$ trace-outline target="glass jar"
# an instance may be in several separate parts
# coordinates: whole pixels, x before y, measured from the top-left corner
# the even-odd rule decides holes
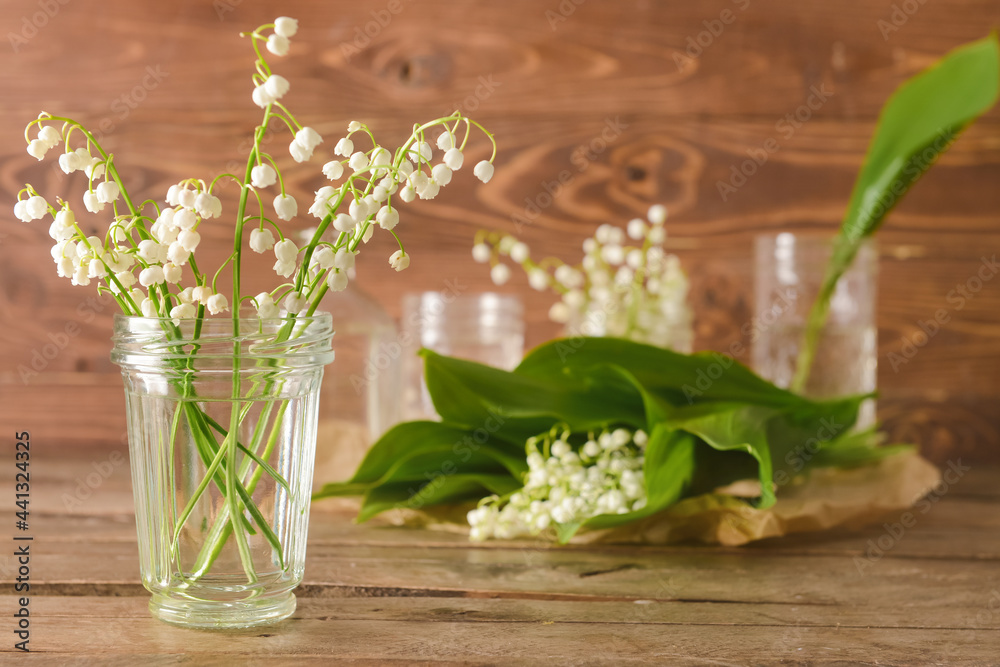
[[[292,590],[301,582],[304,572],[319,394],[324,365],[331,361],[332,320],[328,315],[268,320],[240,319],[236,329],[231,318],[179,320],[115,315],[112,360],[121,366],[125,387],[130,452],[142,583],[152,594],[150,609],[157,618],[179,625],[213,628],[246,627],[275,622],[292,614],[297,606]]]
[[[795,374],[798,356],[808,316],[822,283],[833,248],[833,239],[826,235],[782,233],[757,236],[755,243],[755,316],[751,323],[752,363],[757,373],[781,387],[789,387]],[[820,337],[815,358],[803,394],[815,398],[830,398],[852,394],[869,393],[875,391],[877,375],[877,340],[876,309],[878,252],[872,239],[861,247],[852,265],[840,279],[831,300],[828,319]],[[864,428],[875,423],[875,401],[869,399],[862,406],[856,428]]]
[[[400,389],[401,349],[398,330],[393,320],[374,298],[356,286],[353,279],[345,291],[327,294],[321,302],[321,309],[331,314],[335,331],[332,345],[336,356],[337,372],[325,374],[321,391],[314,482],[314,491],[329,482],[346,480],[352,475],[373,443],[386,431],[400,421],[401,406]]]
[[[517,296],[491,293],[461,295],[446,291],[405,295],[403,300],[401,336],[403,355],[403,415],[406,420],[438,419],[423,378],[423,362],[417,353],[423,347],[438,353],[475,361],[506,370],[512,370],[521,361],[524,351],[524,333],[523,304]]]

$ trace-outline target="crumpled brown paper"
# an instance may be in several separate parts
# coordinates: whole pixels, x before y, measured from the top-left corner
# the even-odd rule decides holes
[[[825,530],[836,526],[859,527],[877,520],[889,513],[909,507],[940,481],[940,470],[916,453],[908,452],[889,457],[873,464],[851,469],[821,468],[778,490],[776,503],[768,509],[755,509],[730,493],[749,496],[755,495],[753,482],[738,483],[714,493],[688,498],[653,516],[614,528],[601,530],[582,530],[571,540],[572,544],[614,543],[665,544],[688,541],[735,546],[762,539],[800,532]],[[465,508],[435,508],[433,513],[410,511],[390,513],[385,518],[394,524],[455,532],[468,532],[468,525],[463,525]]]

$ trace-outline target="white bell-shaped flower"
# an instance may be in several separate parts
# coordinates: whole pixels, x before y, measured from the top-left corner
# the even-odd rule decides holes
[[[198,193],[193,190],[186,188],[182,188],[178,191],[177,196],[180,206],[181,206],[187,209],[194,209]]]
[[[267,50],[278,56],[283,56],[287,55],[290,46],[290,42],[288,38],[284,36],[275,33],[270,35],[267,40],[266,45]]]
[[[218,293],[215,293],[207,299],[206,304],[208,310],[211,315],[215,315],[229,310],[229,306],[227,298],[223,295]]]
[[[258,316],[263,319],[267,319],[277,317],[279,313],[279,309],[275,303],[270,293],[262,292],[255,297],[257,308]]]
[[[194,253],[200,243],[201,238],[199,232],[189,229],[187,229],[180,232],[177,239],[184,249]]]
[[[279,259],[275,263],[272,268],[279,275],[286,278],[290,277],[294,272],[296,268],[296,264],[294,261],[288,262],[284,262]]]
[[[414,142],[407,151],[407,158],[412,161],[418,163],[423,162],[425,163],[430,161],[433,154],[431,146],[426,142]]]
[[[347,273],[333,269],[327,276],[327,284],[330,290],[334,292],[339,292],[345,290],[347,287],[349,282]]]
[[[396,250],[389,258],[389,265],[397,272],[404,270],[409,266],[410,262],[409,255],[405,254],[402,250]]]
[[[174,241],[168,246],[167,259],[171,262],[179,266],[185,265],[188,261],[192,252],[188,250],[178,241]]]
[[[342,163],[336,160],[327,162],[323,167],[322,170],[325,176],[331,181],[339,179],[342,175],[344,170]]]
[[[396,227],[399,221],[399,215],[397,210],[388,206],[384,206],[377,212],[376,219],[380,227],[388,231]]]
[[[354,145],[352,140],[346,137],[339,140],[334,149],[335,154],[345,157],[350,157],[354,151]]]
[[[276,98],[270,94],[264,84],[256,86],[252,92],[252,100],[254,104],[261,108],[265,108],[270,104],[276,101]]]
[[[517,241],[510,247],[509,254],[512,260],[520,264],[524,263],[529,257],[530,252],[528,246],[524,243],[520,241]]]
[[[210,287],[204,285],[200,285],[193,288],[191,295],[191,301],[205,303],[207,299],[214,293]]]
[[[478,179],[484,183],[488,183],[492,178],[494,171],[494,167],[492,163],[486,160],[482,160],[474,167],[474,174]]]
[[[472,249],[472,254],[474,261],[481,264],[486,263],[492,258],[492,252],[489,246],[484,243],[476,243]]]
[[[182,303],[172,308],[170,312],[170,317],[174,319],[191,319],[195,317],[197,313],[196,307],[190,303]]]
[[[510,268],[505,264],[497,264],[492,267],[490,275],[491,275],[491,279],[496,285],[500,286],[508,282],[510,275]]]
[[[283,306],[285,310],[291,313],[297,313],[303,310],[306,304],[306,297],[300,293],[292,291],[288,294],[283,302]]]
[[[97,194],[89,190],[83,193],[83,204],[90,213],[99,213],[104,210],[104,202],[97,198]]]
[[[39,139],[33,139],[28,143],[27,150],[28,154],[40,161],[44,158],[46,153],[51,147],[45,142]]]
[[[464,162],[464,155],[458,148],[451,148],[446,151],[443,159],[445,164],[454,171],[460,170]]]
[[[120,189],[117,183],[113,181],[104,181],[96,186],[96,194],[99,201],[103,203],[111,203],[115,201],[120,194]]]
[[[322,270],[326,270],[334,266],[335,252],[328,246],[324,245],[316,249],[312,256],[312,262],[319,266]]]
[[[275,244],[275,239],[270,229],[264,228],[256,228],[251,231],[249,243],[250,249],[257,253],[263,253],[273,248]]]
[[[271,74],[264,83],[265,90],[272,96],[274,100],[278,100],[288,92],[290,85],[287,79],[281,75]]]
[[[140,306],[141,312],[144,317],[157,317],[158,315],[155,304],[152,299],[147,297],[141,301]]]
[[[296,140],[293,140],[289,145],[289,152],[291,156],[296,162],[301,163],[308,161],[312,157],[313,149],[304,146]]]
[[[120,271],[115,274],[115,278],[126,290],[136,284],[137,280],[135,275],[130,271]]]
[[[163,267],[156,265],[145,268],[141,271],[139,277],[139,284],[144,287],[148,287],[152,285],[156,285],[165,282]]]
[[[451,134],[451,132],[446,130],[439,135],[436,142],[438,148],[443,151],[447,151],[455,147],[454,135]]]
[[[222,204],[220,199],[214,195],[204,192],[197,195],[194,206],[197,213],[203,218],[216,218],[221,216],[222,212]]]
[[[61,134],[54,126],[44,126],[39,129],[38,139],[46,144],[51,148],[59,144],[63,138]]]
[[[87,162],[82,158],[80,154],[74,151],[75,152],[66,152],[59,156],[59,163],[60,167],[64,173],[69,174],[86,167]]]
[[[297,257],[298,252],[298,248],[292,240],[287,238],[275,244],[274,249],[274,253],[277,259],[282,262],[287,263],[291,262],[294,263]]]
[[[333,265],[337,269],[345,271],[355,267],[356,253],[351,251],[346,248],[341,248],[335,253]]]
[[[655,225],[660,225],[664,224],[668,216],[668,211],[666,207],[660,204],[655,204],[650,207],[647,213],[647,219]]]
[[[370,163],[369,158],[363,151],[357,151],[351,155],[348,163],[351,169],[355,171],[359,171],[367,168]]]
[[[341,213],[334,218],[332,224],[337,231],[345,233],[350,233],[355,229],[356,223],[355,219],[351,216],[347,214]]]
[[[296,132],[295,137],[295,141],[299,143],[307,149],[311,151],[323,142],[321,135],[311,127],[305,126]]]
[[[297,206],[297,202],[292,196],[285,194],[278,194],[273,201],[273,205],[277,216],[281,219],[286,221],[290,220],[296,216],[298,211]]]
[[[274,32],[277,34],[286,38],[290,38],[296,34],[298,27],[298,20],[288,17],[283,16],[276,19],[275,22]]]
[[[197,224],[198,219],[194,211],[184,208],[176,210],[172,218],[173,226],[174,226],[182,230],[190,230]]]
[[[89,179],[94,180],[101,178],[104,174],[106,170],[106,162],[98,157],[94,157],[82,168]]]
[[[274,169],[268,164],[260,164],[252,168],[251,173],[251,183],[253,187],[260,189],[268,187],[274,184],[277,179],[277,175]]]
[[[437,164],[432,169],[432,180],[441,186],[446,186],[452,180],[453,170],[445,164]]]
[[[165,282],[172,284],[178,284],[182,278],[183,270],[181,266],[169,262],[163,265],[163,269]]]

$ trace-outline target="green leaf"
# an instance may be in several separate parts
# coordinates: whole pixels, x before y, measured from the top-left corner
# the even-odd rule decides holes
[[[638,394],[623,381],[619,381],[617,391],[608,391],[606,384],[590,377],[574,383],[558,382],[559,378],[512,373],[473,362],[439,355],[428,350],[421,350],[425,360],[426,383],[436,409],[445,421],[491,432],[511,442],[522,442],[549,429],[557,422],[566,422],[573,431],[585,431],[602,427],[608,423],[621,421],[642,424],[644,416]]]
[[[419,509],[436,504],[453,503],[469,500],[478,500],[490,494],[504,495],[521,487],[521,483],[506,475],[457,474],[448,476],[444,476],[422,483],[399,482],[381,485],[370,489],[365,495],[362,507],[356,522],[364,522],[382,512],[397,508]]]
[[[761,405],[721,404],[705,404],[698,409],[689,410],[685,417],[671,419],[671,425],[697,436],[713,448],[724,451],[730,450],[746,452],[758,462],[758,475],[761,486],[760,508],[770,507],[775,501],[772,483],[773,477],[770,445],[767,440],[767,426],[769,421],[780,413],[775,410]]]
[[[608,337],[598,338],[581,337],[572,339],[557,339],[533,349],[515,370],[515,374],[536,379],[549,378],[551,382],[572,386],[598,366],[613,365],[627,372],[647,391],[664,401],[676,406],[690,405],[707,401],[727,401],[779,407],[797,406],[804,402],[800,396],[774,386],[728,356],[717,353],[684,354],[628,340]]]
[[[892,209],[965,127],[994,105],[1000,91],[1000,47],[995,33],[988,37],[957,48],[928,69],[906,81],[898,88],[883,108],[863,166],[855,183],[842,227],[835,241],[834,252],[816,300],[809,315],[792,387],[799,392],[805,387],[832,296],[839,279],[850,266],[863,242],[875,232]]]
[[[349,482],[353,484],[372,484],[378,482],[403,461],[426,452],[431,452],[440,459],[440,465],[427,467],[427,472],[438,470],[449,460],[456,465],[468,460],[480,451],[488,451],[515,474],[524,470],[524,446],[501,440],[484,429],[483,433],[489,436],[485,440],[467,428],[442,422],[415,421],[398,424],[382,436],[372,447]]]

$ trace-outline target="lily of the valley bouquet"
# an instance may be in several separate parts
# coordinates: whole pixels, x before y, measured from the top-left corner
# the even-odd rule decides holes
[[[394,151],[378,143],[367,124],[352,121],[321,170],[329,183],[318,190],[307,211],[320,221],[301,248],[287,224],[299,217],[299,204],[288,190],[279,165],[288,158],[264,150],[265,129],[284,122],[293,136],[287,152],[295,162],[308,162],[325,140],[282,104],[290,83],[272,69],[265,54],[286,55],[298,23],[284,16],[247,34],[256,56],[248,94],[262,111],[243,175],[223,173],[210,180],[191,177],[169,187],[164,202],[137,198],[127,189],[119,161],[77,120],[43,113],[26,126],[27,152],[40,160],[57,149],[59,165],[66,174],[83,173],[86,185],[81,199],[46,198],[30,184],[20,191],[14,214],[26,222],[49,218],[56,272],[78,284],[112,294],[122,313],[116,316],[112,358],[122,367],[125,382],[143,584],[152,592],[151,610],[166,621],[209,627],[245,626],[282,619],[296,608],[292,589],[302,580],[317,416],[316,403],[323,366],[331,360],[331,316],[316,310],[326,292],[345,290],[358,253],[376,232],[394,236],[399,246],[388,261],[399,272],[411,263],[397,232],[399,202],[434,198],[463,165],[470,136],[478,128],[493,143],[491,135],[459,112],[418,125]],[[231,212],[232,250],[220,265],[209,270],[196,260],[205,227],[222,224],[223,204],[216,192],[232,182],[238,186],[238,202]],[[254,295],[243,293],[243,277],[255,254],[274,267],[276,287]],[[492,155],[472,169],[483,183],[493,176]],[[100,235],[83,233],[96,226]]]
[[[571,336],[536,347],[511,373],[424,350],[426,384],[441,420],[399,424],[375,444],[350,481],[326,485],[317,496],[362,495],[361,521],[393,509],[399,520],[445,527],[464,524],[472,540],[528,537],[547,541],[598,540],[653,542],[697,540],[735,544],[788,532],[870,520],[910,504],[938,480],[938,471],[906,446],[884,446],[878,432],[855,429],[859,406],[868,395],[817,401],[767,382],[726,355],[706,352],[689,355],[643,342],[642,317],[650,303],[662,311],[662,286],[683,284],[655,252],[658,268],[650,275],[639,271],[649,266],[651,243],[661,241],[664,212],[654,206],[648,220],[629,223],[628,235],[643,246],[623,249],[624,233],[604,227],[585,245],[586,263],[578,269],[553,259],[534,263],[526,246],[510,236],[480,234],[472,253],[478,262],[491,263],[494,282],[505,283],[510,271],[498,258],[508,257],[525,268],[533,288],[553,288],[562,296],[549,314],[565,323],[597,302],[620,327],[606,337]],[[865,241],[956,134],[996,102],[1000,73],[1000,53],[995,35],[958,49],[902,86],[886,105],[850,202],[818,298],[807,321],[793,390],[805,386],[835,286]]]

